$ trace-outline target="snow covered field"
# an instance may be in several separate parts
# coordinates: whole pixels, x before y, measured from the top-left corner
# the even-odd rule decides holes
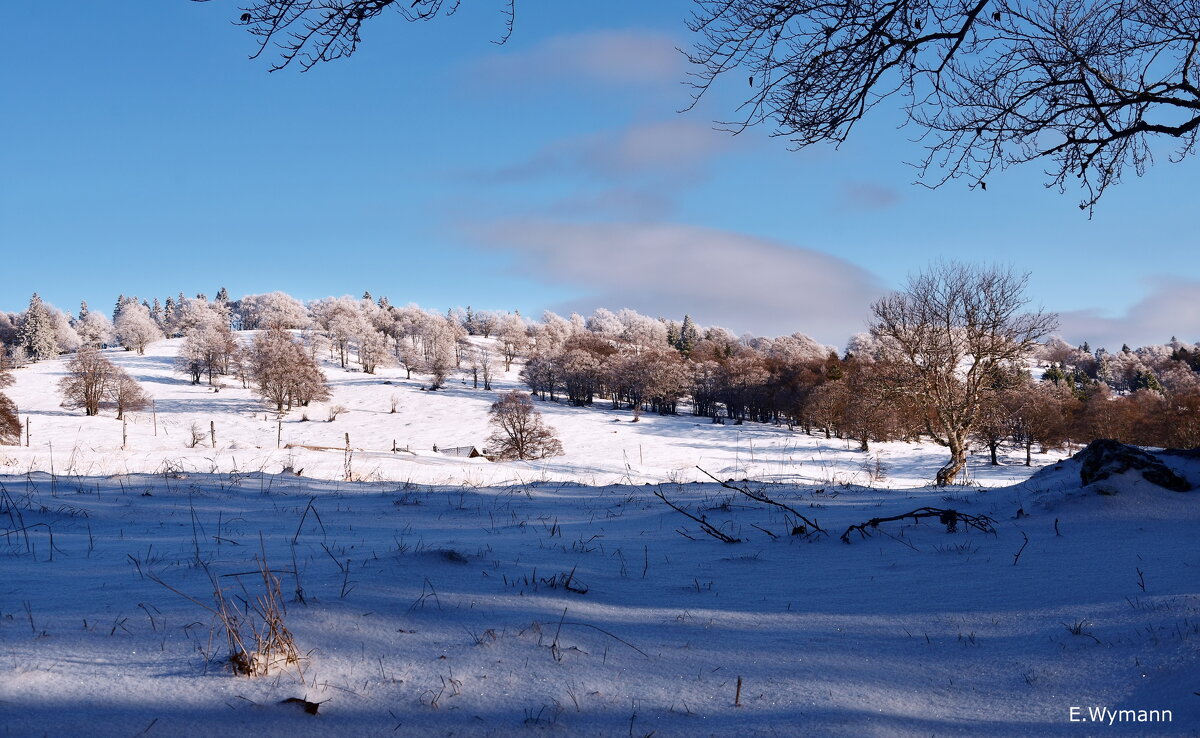
[[[122,425],[109,410],[94,418],[63,408],[55,385],[64,372],[62,360],[43,361],[13,372],[16,383],[7,392],[30,422],[30,446],[0,449],[0,470],[16,473],[40,470],[72,475],[98,476],[170,469],[207,472],[304,470],[304,477],[344,479],[346,433],[350,435],[352,475],[355,479],[437,484],[502,485],[536,480],[577,482],[590,485],[707,480],[697,465],[718,477],[808,483],[850,483],[901,488],[926,485],[945,460],[946,450],[932,444],[884,443],[863,454],[852,441],[829,440],[763,424],[719,425],[685,414],[670,418],[645,413],[635,425],[629,410],[611,411],[603,400],[587,410],[539,400],[536,404],[564,442],[565,455],[542,462],[496,464],[435,454],[433,447],[484,446],[489,433],[488,410],[498,394],[474,389],[459,376],[437,392],[421,391],[423,377],[404,379],[403,369],[382,367],[373,376],[325,362],[323,368],[334,391],[331,401],[293,410],[278,425],[275,413],[232,377],[223,377],[219,393],[172,369],[182,338],[153,343],[143,356],[117,349],[104,354],[132,375],[155,400],[155,412],[129,413],[127,449],[122,449]],[[967,471],[969,481],[987,486],[1011,484],[1030,474],[1016,454],[1000,467],[990,467],[983,456],[976,457]],[[526,389],[518,378],[519,363],[493,383],[496,390]],[[334,422],[327,422],[329,406],[347,408]],[[1061,453],[1034,457],[1039,465],[1062,459]],[[193,425],[203,437],[195,448],[189,448]],[[213,423],[217,432],[215,449],[209,433]],[[398,412],[389,412],[394,396]]]
[[[1200,509],[1195,492],[1174,493],[1127,477],[1081,489],[1077,461],[1065,461],[1033,476],[1013,459],[995,469],[973,462],[970,486],[939,490],[926,485],[945,453],[932,445],[884,444],[864,455],[839,442],[765,426],[714,426],[685,416],[629,422],[629,413],[537,403],[562,438],[567,456],[536,464],[495,464],[434,454],[432,446],[482,445],[492,395],[455,383],[433,394],[391,369],[374,376],[325,367],[345,414],[328,423],[324,406],[293,412],[282,424],[283,443],[339,447],[350,433],[352,482],[343,481],[346,452],[276,448],[277,422],[247,390],[229,386],[216,393],[169,371],[175,344],[164,341],[145,355],[110,353],[156,397],[156,415],[136,414],[123,452],[120,422],[61,410],[52,388],[62,364],[48,361],[17,371],[9,393],[31,420],[31,446],[0,451],[0,718],[0,735],[634,735],[1196,735],[1200,729]],[[287,604],[285,622],[305,659],[266,678],[234,677],[212,612],[214,579],[238,608],[263,595],[257,560],[265,556]],[[962,526],[952,534],[935,520],[884,522],[868,538],[837,539],[848,526],[924,506],[991,517],[994,535]],[[831,535],[791,536],[795,517],[705,480],[696,464],[723,478],[769,480],[766,493],[815,521]],[[1171,710],[1170,723],[1072,723],[1072,709]],[[721,543],[655,497],[655,491],[742,542]],[[218,444],[186,448],[193,422],[205,432],[215,422]],[[1175,457],[1167,461],[1194,484],[1200,483],[1200,462]],[[288,697],[322,704],[309,716]],[[514,371],[497,388],[516,387]]]

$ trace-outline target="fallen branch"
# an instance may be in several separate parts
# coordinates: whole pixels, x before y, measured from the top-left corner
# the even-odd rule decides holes
[[[844,543],[850,543],[850,536],[851,532],[857,531],[863,539],[870,536],[869,529],[877,528],[881,523],[903,520],[910,518],[918,522],[923,518],[936,518],[946,526],[947,532],[956,532],[959,521],[965,523],[969,526],[986,533],[995,533],[991,519],[985,516],[975,516],[955,511],[929,507],[923,507],[903,514],[894,516],[873,518],[861,524],[849,526],[840,538]]]
[[[779,502],[761,493],[753,492],[747,488],[736,486],[721,480],[698,466],[696,468],[725,488],[738,492],[757,502],[778,507],[784,510],[798,519],[803,521],[807,527],[814,533],[827,533],[815,521],[811,520],[794,508],[784,503]],[[801,534],[808,535],[807,531]]]
[[[664,496],[660,490],[655,490],[654,495],[661,499],[663,502],[676,511],[697,523],[706,534],[719,540],[726,543],[737,543],[742,540],[729,535],[720,530],[709,523],[705,519],[696,516],[671,502]]]

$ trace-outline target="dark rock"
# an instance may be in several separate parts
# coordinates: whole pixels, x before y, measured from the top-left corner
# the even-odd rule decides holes
[[[1147,481],[1170,490],[1181,492],[1190,490],[1191,486],[1187,481],[1168,468],[1162,461],[1152,454],[1133,446],[1126,445],[1111,439],[1100,439],[1093,442],[1074,456],[1081,462],[1080,478],[1084,486],[1089,485],[1132,470],[1140,472],[1142,477]]]

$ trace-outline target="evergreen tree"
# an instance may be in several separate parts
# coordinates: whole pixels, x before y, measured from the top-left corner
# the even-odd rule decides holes
[[[672,320],[667,323],[667,339],[668,345],[675,349],[679,350],[680,346],[680,325]]]
[[[85,319],[89,313],[89,309],[86,300],[82,300],[81,303],[79,312],[76,319],[79,321],[81,321]]]
[[[685,315],[680,329],[679,342],[679,349],[682,354],[689,355],[695,347],[701,336],[697,326],[689,315]]]
[[[18,336],[18,344],[24,348],[31,360],[35,362],[45,358],[55,357],[58,353],[54,318],[37,293],[33,293],[28,309],[21,317]]]
[[[159,323],[160,327],[166,335],[170,336],[173,332],[173,326],[176,320],[177,305],[172,297],[167,297],[165,303],[162,319]]]
[[[1160,393],[1163,393],[1163,388],[1158,379],[1150,369],[1138,370],[1133,378],[1132,387],[1134,391],[1145,389]]]
[[[230,302],[229,296],[226,288],[223,285],[219,290],[216,296],[215,301],[219,303],[226,304]]]

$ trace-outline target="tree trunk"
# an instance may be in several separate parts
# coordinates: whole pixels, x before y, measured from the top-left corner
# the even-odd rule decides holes
[[[956,476],[966,466],[966,445],[961,440],[951,436],[948,443],[951,453],[951,459],[937,472],[936,479],[937,486],[945,486],[954,484]]]
[[[997,452],[998,446],[998,442],[989,442],[990,458],[990,462],[992,466],[998,466]]]

